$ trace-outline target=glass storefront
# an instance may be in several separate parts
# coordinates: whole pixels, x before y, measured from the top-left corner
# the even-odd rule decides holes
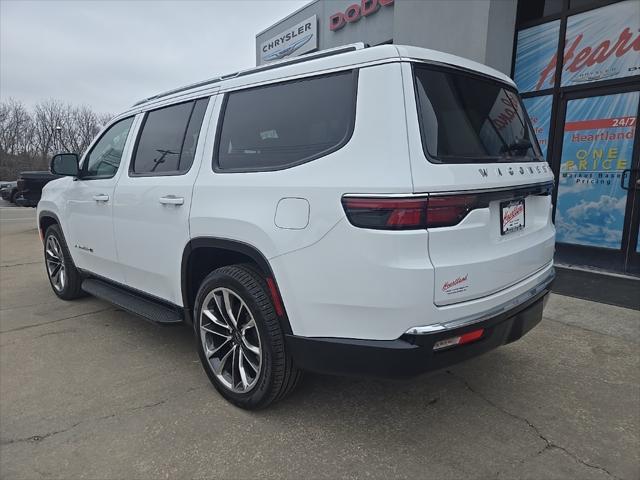
[[[591,82],[624,78],[640,74],[640,37],[638,36],[640,24],[640,2],[636,0],[627,0],[614,4],[568,17],[566,29],[563,67],[561,81],[561,87],[579,85]]]
[[[586,6],[562,2],[563,7],[546,16],[547,7],[544,1],[528,0],[526,4],[521,0],[527,18],[519,18],[513,76],[524,97],[524,103],[546,157],[557,177],[554,215],[557,231],[557,262],[577,264],[636,274],[640,273],[639,214],[640,207],[639,142],[636,128],[640,99],[640,0],[594,0]],[[540,3],[541,16],[534,19],[532,5]]]
[[[560,26],[560,20],[539,25],[519,31],[517,35],[517,47],[514,73],[513,77],[521,93],[530,92],[553,87],[555,62],[558,46]]]
[[[547,155],[549,132],[551,120],[551,116],[553,97],[552,94],[522,99],[533,126],[534,130],[542,151],[544,157],[548,159]]]
[[[557,242],[621,250],[625,214],[628,193],[621,185],[622,173],[631,167],[636,115],[638,108],[638,92],[568,100],[565,118],[555,217]]]

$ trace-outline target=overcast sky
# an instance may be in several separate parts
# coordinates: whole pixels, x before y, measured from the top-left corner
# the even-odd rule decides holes
[[[38,1],[0,0],[0,98],[13,97],[31,106],[42,99],[53,98],[76,104],[86,104],[98,112],[117,113],[140,99],[168,89],[255,65],[255,34],[307,3],[308,0],[127,1],[123,0],[83,1]]]

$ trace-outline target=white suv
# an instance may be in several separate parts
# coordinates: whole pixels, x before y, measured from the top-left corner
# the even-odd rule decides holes
[[[66,177],[47,184],[38,207],[38,221],[45,248],[46,269],[55,294],[67,301],[87,292],[158,323],[193,323],[202,364],[213,384],[226,399],[244,408],[262,408],[292,390],[304,370],[328,373],[396,377],[407,376],[449,365],[518,339],[539,322],[553,276],[554,228],[551,218],[552,173],[544,160],[512,80],[495,70],[461,58],[420,48],[388,45],[371,48],[352,45],[217,78],[148,98],[112,120],[80,160],[74,153],[55,156],[50,170]]]

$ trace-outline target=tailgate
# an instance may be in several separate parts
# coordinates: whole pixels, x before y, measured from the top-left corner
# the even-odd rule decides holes
[[[454,226],[429,229],[429,255],[435,271],[435,288],[434,303],[439,306],[470,300],[486,296],[515,284],[548,265],[553,260],[554,248],[554,229],[550,216],[552,183],[543,183],[530,186],[488,191],[475,194],[466,191],[465,196],[473,198],[474,205],[461,222]]]

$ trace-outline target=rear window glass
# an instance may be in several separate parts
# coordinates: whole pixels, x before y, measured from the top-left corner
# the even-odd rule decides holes
[[[423,145],[428,156],[433,160],[444,163],[484,163],[494,161],[514,161],[541,160],[538,146],[517,92],[491,80],[458,72],[416,66],[414,70],[419,119]]]
[[[132,166],[132,172],[137,174],[146,175],[174,173],[183,173],[189,170],[194,160],[195,150],[208,99],[200,99],[200,100],[183,103],[148,112],[143,125],[138,141]]]
[[[279,169],[309,161],[337,150],[347,142],[353,129],[356,95],[356,74],[354,70],[340,73],[237,91],[228,94],[214,162],[217,169],[231,171],[254,171]]]

